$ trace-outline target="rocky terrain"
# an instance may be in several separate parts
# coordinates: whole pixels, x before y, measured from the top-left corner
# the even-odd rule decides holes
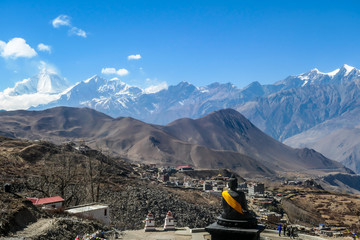
[[[21,196],[14,194],[7,193],[0,191],[0,210],[1,208],[0,217],[1,221],[0,228],[0,235],[4,235],[10,232],[15,232],[22,229],[31,223],[35,222],[42,217],[47,216],[47,214],[43,212],[38,209],[29,201]]]
[[[0,133],[5,136],[36,140],[42,139],[54,142],[59,144],[68,141],[83,142],[95,149],[101,149],[114,156],[119,156],[130,161],[149,164],[154,163],[159,165],[168,166],[192,165],[196,168],[210,169],[229,168],[243,176],[271,176],[275,173],[282,174],[295,171],[301,171],[310,174],[315,174],[331,172],[351,172],[342,165],[325,157],[312,149],[293,149],[279,142],[265,134],[238,112],[231,109],[227,109],[214,112],[202,118],[193,120],[189,119],[180,119],[166,126],[152,125],[130,118],[112,118],[106,115],[87,108],[76,108],[58,107],[42,111],[22,111],[0,112]]]
[[[318,181],[324,189],[331,191],[345,193],[350,193],[359,195],[360,193],[360,177],[359,175],[347,174],[343,174],[340,173],[336,174],[331,174],[321,177],[317,179],[317,183]]]
[[[274,192],[281,193],[283,197],[282,206],[292,223],[296,223],[308,226],[316,226],[319,224],[325,224],[328,226],[341,226],[356,230],[356,229],[360,230],[359,226],[360,206],[360,199],[358,195],[346,194],[331,192],[314,187],[310,187],[287,185],[289,186],[278,186],[273,189]]]
[[[119,226],[123,229],[139,229],[144,227],[143,219],[149,211],[153,213],[157,226],[161,226],[168,211],[171,211],[179,226],[187,226],[191,228],[204,227],[213,222],[216,216],[220,215],[221,207],[220,198],[194,190],[170,189],[159,186],[149,185],[144,185],[128,186],[120,193],[104,191],[112,208],[112,212],[121,214],[114,214],[112,218],[114,222],[120,222]]]
[[[0,137],[0,165],[3,172],[0,179],[0,184],[11,183],[14,194],[1,192],[1,232],[2,236],[14,235],[19,236],[27,232],[16,232],[33,222],[44,221],[50,226],[35,235],[33,239],[58,239],[53,236],[63,236],[67,239],[76,237],[76,235],[106,229],[100,224],[89,224],[81,220],[77,220],[70,216],[58,215],[50,215],[41,211],[33,206],[30,201],[26,200],[24,196],[37,197],[45,197],[59,195],[64,198],[66,207],[92,202],[100,202],[109,204],[113,228],[128,229],[138,229],[143,227],[143,222],[149,210],[153,212],[159,225],[161,225],[165,215],[169,210],[173,211],[179,226],[203,227],[214,219],[220,211],[220,203],[218,198],[202,194],[194,190],[170,189],[156,183],[152,183],[148,180],[141,180],[140,175],[143,170],[120,159],[112,158],[104,155],[100,152],[83,146],[79,150],[73,144],[57,145],[43,141],[24,141]],[[51,224],[46,220],[40,220],[52,218]]]

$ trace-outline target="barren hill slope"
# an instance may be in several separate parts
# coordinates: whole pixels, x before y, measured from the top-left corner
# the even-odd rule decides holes
[[[214,112],[204,117],[195,120],[189,119],[180,119],[169,124],[161,128],[170,134],[184,141],[205,146],[213,149],[222,150],[227,150],[239,152],[244,154],[263,163],[271,169],[276,169],[285,171],[290,170],[319,169],[341,169],[342,165],[328,159],[316,151],[309,149],[294,149],[283,144],[277,141],[264,133],[238,112],[232,109],[227,109]]]
[[[272,175],[274,171],[266,167],[260,162],[240,153],[232,151],[216,150],[183,141],[176,138],[156,127],[132,118],[127,117],[114,119],[94,110],[85,108],[80,109],[76,108],[60,107],[43,111],[33,112],[22,111],[4,112],[0,113],[0,131],[5,136],[25,138],[35,140],[41,139],[59,143],[70,141],[82,141],[96,149],[100,149],[136,162],[149,163],[155,163],[160,165],[171,166],[190,164],[198,168],[227,168],[232,169],[241,174],[260,175]]]
[[[66,141],[81,141],[96,149],[100,149],[136,162],[151,163],[168,166],[190,164],[198,168],[227,168],[232,169],[243,175],[271,175],[276,171],[306,171],[315,169],[324,172],[343,172],[347,171],[341,164],[330,160],[315,151],[307,149],[293,149],[278,142],[260,131],[238,112],[229,109],[216,112],[197,120],[179,120],[166,127],[151,125],[129,117],[115,119],[90,109],[82,108],[57,107],[43,111],[33,112],[22,111],[6,112],[0,113],[0,130],[3,135],[7,136],[24,138],[36,140],[41,139],[59,143]]]

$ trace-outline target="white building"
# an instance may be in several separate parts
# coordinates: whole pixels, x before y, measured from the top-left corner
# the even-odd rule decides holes
[[[265,190],[264,184],[262,183],[255,183],[249,186],[248,187],[248,192],[249,196],[262,195],[264,194]]]
[[[66,210],[66,212],[77,215],[92,218],[106,225],[110,225],[110,214],[109,207],[106,205],[97,203],[93,203],[91,204],[81,205],[70,208]]]

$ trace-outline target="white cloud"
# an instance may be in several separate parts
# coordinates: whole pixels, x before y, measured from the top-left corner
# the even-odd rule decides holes
[[[71,26],[70,20],[72,19],[69,16],[65,15],[60,15],[52,21],[52,24],[54,28],[59,28],[61,26]]]
[[[101,73],[106,74],[115,74],[116,73],[116,69],[114,68],[103,68],[101,72]]]
[[[124,76],[129,74],[129,71],[128,70],[123,68],[123,69],[116,70],[115,68],[103,68],[101,72],[101,73],[106,74],[116,74],[120,76]]]
[[[37,47],[39,51],[44,51],[50,53],[51,53],[51,47],[48,45],[46,45],[42,43],[39,43]]]
[[[61,94],[52,94],[42,93],[26,94],[14,96],[6,95],[7,91],[5,90],[4,92],[0,92],[0,109],[3,110],[10,110],[27,109],[33,106],[37,106],[41,104],[46,104],[52,101],[56,100],[60,98]]]
[[[0,42],[0,52],[2,57],[7,58],[11,58],[15,59],[21,57],[29,58],[33,57],[37,55],[37,52],[32,48],[26,42],[23,38],[12,38],[8,43],[1,41]]]
[[[76,35],[85,38],[87,37],[87,33],[83,30],[77,27],[72,25],[70,17],[66,15],[60,15],[52,21],[52,24],[54,28],[58,28],[62,26],[65,26],[69,28],[67,32],[71,35]]]
[[[124,76],[129,74],[128,70],[124,69],[120,69],[116,71],[116,74],[120,76]]]
[[[137,55],[130,55],[128,56],[128,60],[137,60],[141,59],[141,55],[139,54],[135,54]]]
[[[59,72],[57,68],[53,65],[43,61],[40,61],[40,63],[38,67],[38,68],[41,74],[41,72],[46,72],[50,74],[58,74],[59,76]]]
[[[0,52],[5,48],[7,44],[4,42],[0,40]]]
[[[76,27],[72,27],[69,31],[69,32],[71,35],[75,35],[85,38],[87,37],[87,33],[83,30]]]
[[[164,82],[160,83],[161,84],[151,86],[145,89],[144,90],[145,93],[149,94],[158,92],[164,89],[167,89],[168,88],[168,84],[165,82]]]

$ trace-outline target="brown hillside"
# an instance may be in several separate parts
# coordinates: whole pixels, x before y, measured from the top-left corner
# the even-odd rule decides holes
[[[17,111],[0,113],[0,132],[8,136],[37,140],[41,139],[59,143],[70,141],[83,142],[96,149],[101,149],[107,152],[136,162],[153,163],[168,166],[190,164],[198,168],[227,168],[232,169],[243,175],[252,176],[270,176],[276,171],[306,171],[312,169],[317,169],[321,172],[346,172],[343,166],[326,158],[314,151],[301,149],[295,150],[280,143],[263,133],[239,113],[230,109],[218,111],[197,120],[181,119],[165,127],[147,124],[132,118],[119,118],[115,119],[90,109],[80,108],[57,107],[43,111]]]
[[[234,151],[239,152],[259,161],[271,169],[285,171],[291,170],[320,169],[324,171],[344,171],[344,167],[340,164],[334,161],[328,159],[322,155],[310,149],[293,149],[277,141],[264,133],[238,112],[232,109],[226,109],[214,112],[206,116],[196,120],[188,119],[180,119],[160,128],[167,132],[171,135],[184,141],[204,146],[213,149]]]
[[[41,139],[59,143],[70,141],[82,141],[96,149],[101,149],[113,154],[136,162],[151,163],[156,163],[161,165],[172,166],[190,164],[197,168],[227,168],[235,170],[242,174],[253,175],[272,175],[273,171],[257,161],[237,152],[212,150],[206,147],[193,144],[180,140],[153,126],[131,118],[120,118],[114,119],[90,109],[64,108],[61,107],[37,112],[17,111],[0,114],[0,128],[2,132],[9,132],[11,136],[36,140]]]

